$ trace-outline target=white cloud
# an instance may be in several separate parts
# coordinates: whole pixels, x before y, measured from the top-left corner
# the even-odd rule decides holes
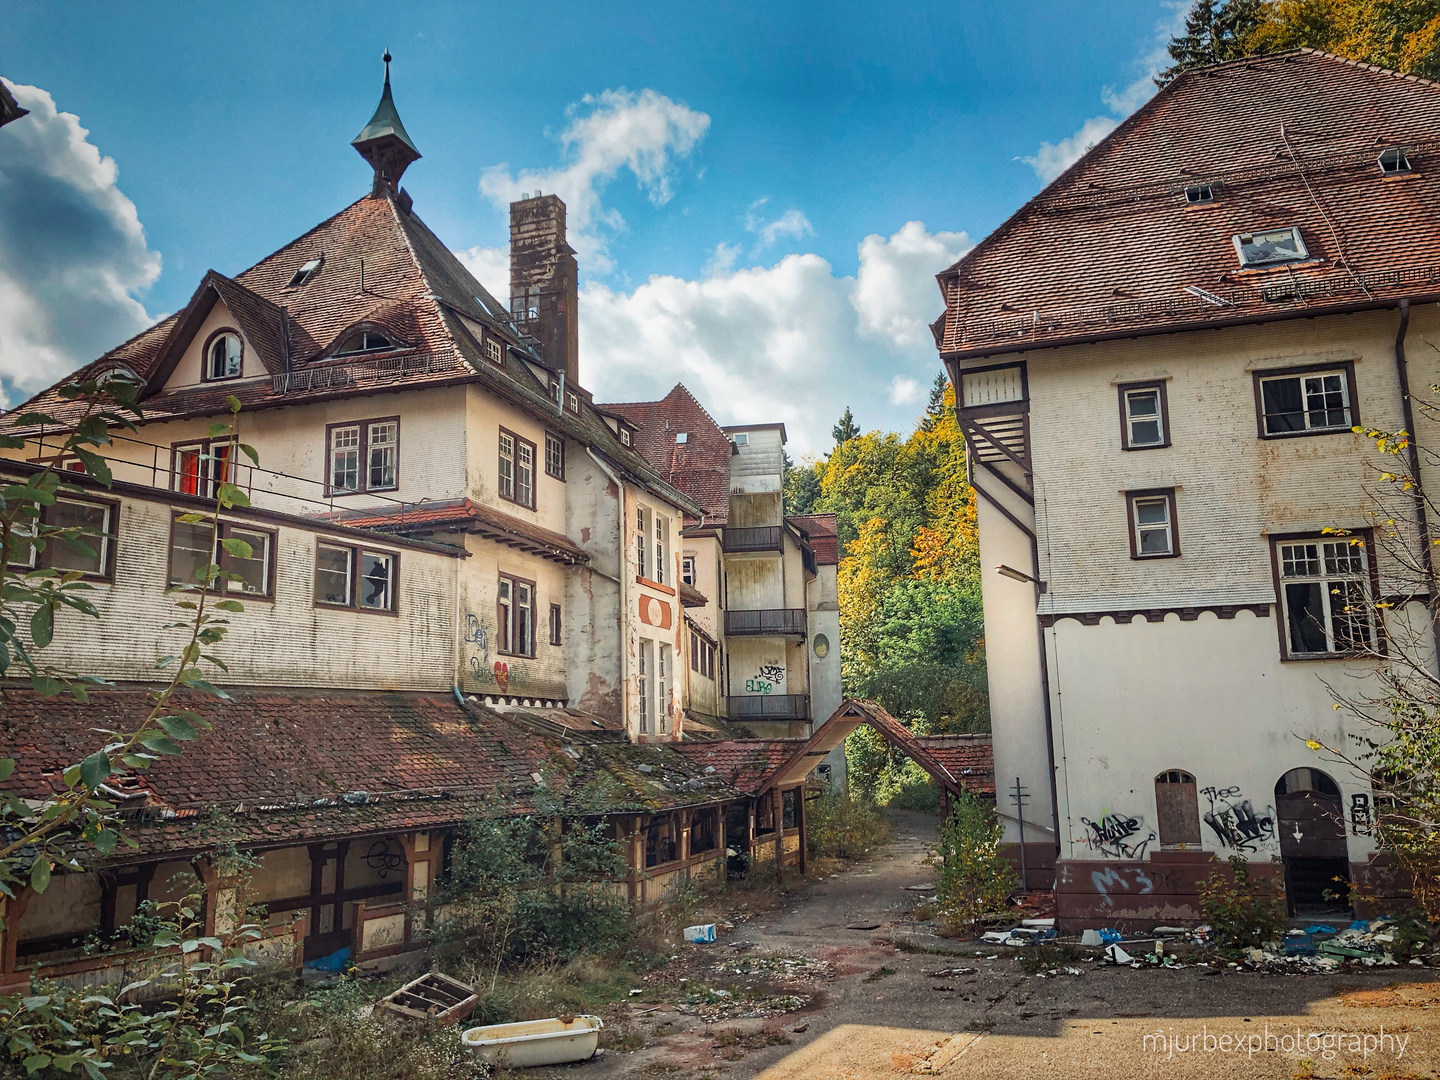
[[[773,265],[729,270],[712,261],[712,272],[700,281],[658,274],[628,293],[593,281],[583,288],[580,303],[581,377],[601,400],[641,400],[661,397],[678,381],[684,382],[722,423],[786,422],[793,457],[827,450],[830,427],[848,404],[864,426],[903,427],[914,421],[909,408],[940,366],[926,324],[944,308],[934,276],[970,245],[965,233],[929,233],[920,222],[909,222],[890,237],[868,236],[857,245],[860,266],[854,277],[837,274],[829,262],[815,254],[788,254]]]
[[[1158,93],[1153,79],[1171,63],[1166,47],[1172,37],[1182,32],[1190,5],[1189,0],[1162,0],[1161,7],[1165,14],[1156,22],[1151,47],[1137,59],[1135,66],[1141,73],[1135,80],[1118,90],[1109,86],[1102,88],[1101,99],[1111,114],[1091,117],[1072,135],[1055,143],[1042,142],[1035,154],[1019,158],[1030,166],[1043,183],[1049,183],[1082,157],[1091,147],[1113,131],[1127,117]]]
[[[911,404],[919,400],[921,393],[920,383],[915,379],[905,376],[896,375],[891,381],[888,392],[889,401],[893,405],[899,406]]]
[[[499,301],[508,304],[510,271],[509,256],[509,246],[499,247],[475,246],[467,249],[454,251],[455,255],[477,280]]]
[[[1042,142],[1035,154],[1021,158],[1026,164],[1030,165],[1040,179],[1047,184],[1055,179],[1119,125],[1120,120],[1110,116],[1097,116],[1086,120],[1078,131],[1057,143]]]
[[[795,209],[788,210],[778,218],[768,220],[758,211],[769,202],[769,198],[762,198],[751,204],[747,211],[744,221],[745,230],[758,236],[756,252],[773,245],[777,240],[788,237],[797,239],[814,235],[814,228],[805,213]]]
[[[9,84],[19,104],[31,113],[0,129],[0,407],[11,397],[21,399],[107,351],[154,322],[137,297],[159,278],[161,255],[149,249],[134,204],[118,189],[115,160],[102,156],[75,115],[58,111],[49,93],[34,86]]]
[[[710,116],[647,88],[636,93],[621,88],[587,96],[569,110],[570,122],[559,138],[568,160],[565,164],[548,170],[523,170],[513,176],[505,163],[488,168],[481,174],[479,190],[502,209],[526,192],[556,193],[566,204],[568,239],[577,252],[582,266],[590,273],[608,273],[614,265],[608,254],[609,239],[626,227],[619,211],[601,206],[601,191],[626,168],[655,206],[664,205],[673,195],[672,182],[676,164],[689,156],[710,127]]]

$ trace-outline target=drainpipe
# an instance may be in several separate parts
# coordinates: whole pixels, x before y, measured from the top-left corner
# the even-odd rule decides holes
[[[1428,606],[1430,610],[1435,663],[1440,666],[1440,597],[1436,596],[1437,587],[1426,505],[1420,474],[1421,465],[1418,451],[1405,347],[1410,315],[1410,299],[1400,300],[1398,307],[1400,316],[1395,345],[1395,361],[1401,397],[1403,423],[1410,436],[1407,451],[1410,472],[1414,482],[1414,497],[1417,526],[1420,535],[1422,564],[1427,580]]]
[[[465,703],[460,686],[460,672],[463,664],[461,606],[461,580],[460,567],[461,559],[457,558],[454,561],[455,570],[454,641],[452,692],[458,704],[463,707]]]
[[[617,618],[618,643],[620,654],[621,678],[621,720],[628,730],[628,643],[625,631],[625,620],[628,607],[628,589],[625,570],[625,504],[624,497],[625,485],[617,475],[590,446],[586,446],[586,453],[617,488],[617,566],[620,603]]]

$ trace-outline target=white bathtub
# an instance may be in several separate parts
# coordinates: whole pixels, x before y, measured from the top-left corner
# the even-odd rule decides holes
[[[490,1062],[510,1067],[528,1067],[568,1063],[586,1060],[595,1054],[603,1022],[599,1016],[580,1015],[574,1017],[549,1019],[476,1027],[465,1030],[461,1037],[465,1047]]]

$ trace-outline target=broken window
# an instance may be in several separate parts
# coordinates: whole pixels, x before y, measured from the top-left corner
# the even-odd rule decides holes
[[[1181,770],[1169,770],[1158,775],[1155,781],[1157,812],[1158,840],[1162,847],[1200,846],[1201,838],[1197,786],[1194,776]]]
[[[1287,227],[1268,231],[1237,234],[1231,238],[1243,267],[1267,266],[1309,259],[1309,254],[1297,228]]]
[[[534,469],[536,445],[503,428],[499,432],[499,493],[502,498],[531,509],[535,509]]]
[[[653,642],[642,639],[639,644],[637,663],[637,694],[639,709],[639,733],[648,734],[650,727],[650,717],[653,709],[650,698],[651,672],[653,665]]]
[[[646,864],[647,868],[675,861],[679,856],[678,836],[679,836],[678,822],[675,814],[667,814],[651,819],[646,831]]]
[[[718,809],[711,809],[695,811],[692,820],[690,838],[690,855],[699,854],[715,850],[718,842]]]
[[[534,583],[508,575],[500,575],[497,596],[497,612],[499,628],[499,652],[531,658],[535,655],[535,588]]]
[[[1277,542],[1277,554],[1289,656],[1293,658],[1337,655],[1370,649],[1374,641],[1370,574],[1365,542],[1357,537],[1330,541]]]
[[[1265,437],[1350,430],[1352,426],[1351,375],[1348,367],[1336,370],[1260,376],[1258,380],[1262,418],[1262,433]]]
[[[560,605],[551,604],[549,620],[549,643],[553,646],[558,646],[562,644],[562,610]]]
[[[320,268],[323,262],[323,256],[307,261],[298,269],[287,283],[286,288],[297,288],[309,281]]]
[[[782,820],[783,828],[788,830],[798,828],[799,803],[801,792],[799,788],[793,788],[782,793]]]
[[[1412,171],[1412,164],[1404,148],[1392,147],[1385,150],[1378,156],[1377,163],[1383,176],[1396,175]]]
[[[1172,557],[1179,554],[1175,523],[1175,502],[1173,489],[1158,489],[1154,490],[1126,493],[1130,516],[1131,557],[1136,559]]]
[[[1186,187],[1184,193],[1188,205],[1195,205],[1207,203],[1214,201],[1213,187],[1209,184],[1195,184]]]
[[[237,378],[242,374],[242,359],[243,351],[240,337],[236,332],[225,331],[218,334],[207,346],[204,373],[204,379],[210,381]]]
[[[392,612],[396,610],[397,558],[395,553],[378,551],[327,542],[318,542],[316,550],[316,566],[314,588],[314,601],[317,605],[355,607],[364,610],[379,612]]]

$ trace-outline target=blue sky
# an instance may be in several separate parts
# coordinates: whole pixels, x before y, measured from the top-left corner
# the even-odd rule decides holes
[[[366,192],[369,171],[348,144],[375,106],[387,46],[398,110],[424,156],[404,178],[420,216],[502,295],[507,198],[536,186],[567,198],[582,260],[582,379],[608,400],[654,397],[684,380],[724,423],[785,419],[797,454],[824,450],[835,415],[848,403],[865,427],[908,427],[939,364],[922,326],[940,312],[932,275],[1005,218],[1072,157],[1144,100],[1176,6],[1153,0],[1094,3],[737,5],[388,3],[98,4],[10,0],[0,28],[0,73],[34,113],[0,131],[0,278],[24,294],[0,303],[0,385],[12,403],[184,303],[207,267],[234,274]]]

